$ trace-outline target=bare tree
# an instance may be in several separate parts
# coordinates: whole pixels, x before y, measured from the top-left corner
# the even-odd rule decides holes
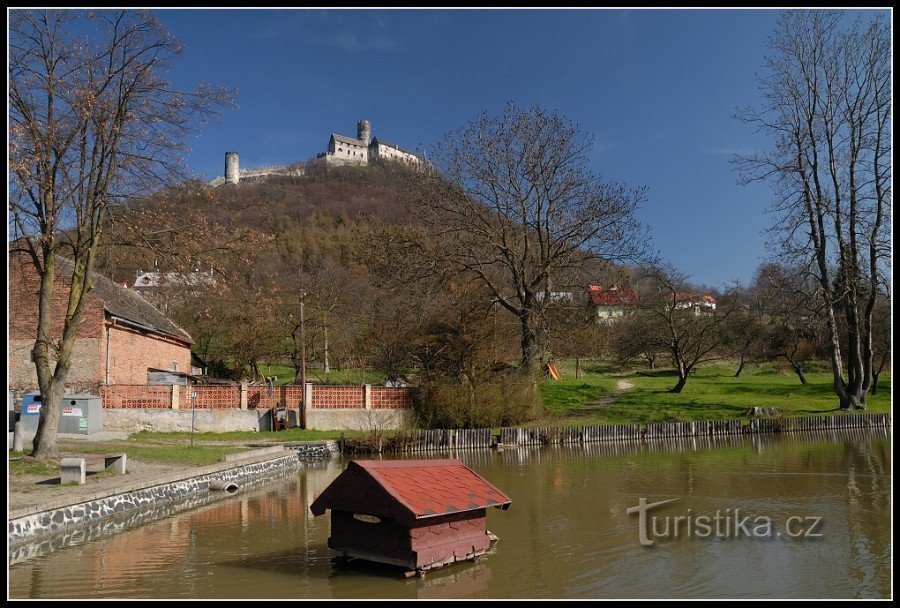
[[[705,294],[695,292],[685,276],[671,267],[646,269],[638,288],[639,318],[649,325],[645,331],[646,349],[652,350],[653,340],[657,341],[656,348],[670,353],[678,378],[676,384],[669,392],[680,393],[687,382],[689,376],[700,364],[720,358],[720,352],[726,341],[725,326],[735,308],[731,298],[719,302],[716,308],[702,308],[695,306],[695,302],[702,302]]]
[[[879,299],[873,312],[873,343],[874,361],[872,374],[873,378],[871,389],[873,395],[877,394],[878,384],[880,375],[891,359],[892,350],[891,313],[891,304],[889,296],[882,294]]]
[[[820,335],[826,332],[822,315],[822,303],[816,296],[816,282],[800,268],[770,263],[761,265],[755,276],[754,289],[765,322],[765,336],[764,349],[769,357],[785,359],[803,384],[807,383],[803,364],[816,355],[821,341]]]
[[[891,153],[891,25],[879,16],[846,24],[846,17],[838,11],[785,11],[771,40],[772,55],[767,60],[767,73],[758,81],[765,100],[759,107],[748,109],[739,117],[773,138],[773,146],[763,153],[735,159],[746,180],[769,180],[776,195],[771,209],[779,218],[774,231],[783,252],[814,278],[827,329],[834,388],[842,409],[866,408],[866,395],[873,381],[872,316],[880,287],[881,278],[890,257]],[[842,344],[842,324],[846,329],[846,342]]]
[[[91,291],[92,270],[108,219],[109,206],[183,177],[181,160],[186,149],[185,140],[196,120],[211,116],[219,105],[230,101],[231,92],[203,85],[190,92],[178,91],[162,76],[183,48],[151,13],[142,11],[109,11],[15,10],[10,13],[9,87],[10,157],[10,229],[17,249],[25,250],[40,278],[37,333],[33,353],[43,406],[34,446],[34,457],[47,457],[55,454],[59,408],[86,299]],[[54,290],[66,286],[64,319],[53,319]],[[63,257],[71,261],[65,277],[57,277],[57,259]],[[50,328],[62,325],[58,338]]]
[[[462,129],[445,136],[432,158],[444,174],[432,173],[418,203],[427,241],[421,245],[432,268],[447,269],[454,274],[468,274],[488,288],[494,301],[515,317],[519,325],[522,370],[535,375],[540,363],[543,317],[560,273],[582,268],[593,261],[620,262],[642,258],[648,251],[648,233],[638,222],[634,213],[644,198],[644,188],[631,188],[602,179],[589,170],[592,138],[557,113],[536,107],[524,111],[510,102],[502,116],[482,115]]]
[[[754,290],[745,290],[739,285],[735,285],[731,291],[736,300],[734,310],[724,328],[725,343],[739,359],[738,366],[732,378],[739,378],[747,362],[758,356],[762,352],[766,333],[758,293]]]

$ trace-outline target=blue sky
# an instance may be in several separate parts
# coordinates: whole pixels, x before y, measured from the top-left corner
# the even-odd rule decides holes
[[[762,145],[749,128],[731,117],[737,108],[759,99],[753,75],[760,69],[777,16],[776,11],[261,11],[158,11],[162,19],[187,48],[170,75],[176,83],[186,87],[200,80],[238,87],[238,109],[228,110],[217,125],[205,126],[192,145],[189,166],[209,179],[222,173],[225,150],[239,150],[242,168],[301,161],[325,149],[331,131],[354,135],[357,119],[370,119],[374,135],[407,148],[427,148],[483,111],[500,113],[509,99],[521,106],[539,104],[556,109],[595,136],[594,169],[610,179],[649,187],[648,200],[640,215],[651,226],[658,251],[698,282],[719,286],[735,278],[747,282],[766,255],[764,234],[769,189],[763,185],[739,186],[729,163],[730,154]]]

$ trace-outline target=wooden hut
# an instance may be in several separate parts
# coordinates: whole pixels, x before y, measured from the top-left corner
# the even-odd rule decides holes
[[[331,535],[327,544],[340,555],[406,567],[407,574],[420,573],[458,561],[474,559],[488,550],[492,538],[486,527],[486,509],[491,506],[506,510],[512,502],[508,496],[458,460],[411,460],[351,461],[347,467],[310,506],[315,517],[331,509]]]

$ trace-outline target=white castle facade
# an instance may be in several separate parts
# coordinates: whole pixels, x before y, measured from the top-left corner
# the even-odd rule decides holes
[[[331,134],[326,151],[317,154],[315,161],[331,166],[354,165],[364,165],[379,162],[395,162],[417,167],[425,165],[427,161],[417,153],[371,136],[371,123],[367,120],[360,120],[357,124],[357,136],[354,138],[336,133]],[[304,174],[305,165],[301,163],[251,169],[240,169],[238,152],[230,151],[225,153],[225,168],[224,175],[216,178],[209,182],[213,187],[228,183],[235,184],[245,181],[253,181],[272,176],[300,176]]]

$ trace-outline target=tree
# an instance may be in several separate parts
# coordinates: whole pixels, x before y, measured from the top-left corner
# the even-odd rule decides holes
[[[545,309],[550,305],[558,274],[579,269],[598,259],[611,263],[639,259],[647,253],[648,237],[634,215],[645,191],[606,181],[588,170],[593,139],[557,113],[536,107],[524,111],[511,103],[500,117],[484,114],[460,130],[445,136],[432,158],[443,173],[426,173],[415,204],[425,228],[419,246],[428,268],[471,277],[487,287],[493,300],[514,317],[519,327],[522,371],[535,375],[544,348],[542,326]]]
[[[807,383],[803,365],[816,354],[821,341],[819,337],[825,330],[822,320],[821,305],[815,298],[815,281],[797,268],[770,263],[761,265],[755,276],[754,289],[765,322],[765,337],[764,348],[769,357],[784,358],[803,384]]]
[[[775,197],[771,207],[778,219],[774,229],[782,252],[816,280],[815,300],[820,301],[827,331],[834,389],[843,410],[866,409],[866,395],[873,382],[873,310],[882,284],[880,277],[890,261],[891,156],[891,25],[880,16],[847,24],[840,11],[785,11],[771,40],[772,55],[766,60],[767,73],[758,81],[765,101],[739,116],[771,137],[774,145],[761,153],[735,159],[746,180],[768,180],[773,186]],[[842,341],[842,325],[847,337]]]
[[[732,291],[734,297],[738,299],[734,310],[724,328],[726,344],[739,359],[739,364],[732,378],[739,378],[748,360],[760,354],[766,334],[758,295],[753,289],[749,292],[736,285]]]
[[[877,394],[879,376],[890,361],[892,352],[891,343],[892,334],[891,329],[891,305],[889,296],[882,294],[879,299],[873,312],[873,340],[874,364],[872,373],[873,377],[871,391],[873,395]]]
[[[732,298],[727,298],[717,303],[716,309],[705,311],[690,304],[701,300],[705,294],[696,294],[684,275],[671,267],[649,268],[643,272],[643,279],[637,289],[640,311],[639,319],[648,324],[645,335],[650,342],[648,350],[656,340],[656,348],[670,353],[678,378],[676,384],[669,392],[680,393],[684,387],[690,374],[701,364],[719,358],[718,350],[725,344],[726,336],[724,328],[735,308]]]
[[[661,334],[661,328],[654,318],[643,311],[639,310],[611,322],[608,326],[609,340],[609,350],[613,357],[622,365],[639,358],[646,360],[649,369],[654,371],[659,352],[667,352],[665,334]]]
[[[198,119],[209,117],[232,96],[229,91],[202,85],[193,91],[178,91],[162,76],[182,48],[151,13],[143,11],[100,11],[18,10],[10,12],[9,82],[10,192],[10,229],[17,249],[25,250],[40,277],[37,332],[32,353],[44,405],[35,438],[33,456],[48,457],[55,453],[60,404],[84,307],[92,286],[91,274],[108,220],[108,207],[183,177],[181,159],[186,149],[185,140]],[[57,284],[57,259],[65,256],[72,264],[66,264],[66,310],[59,338],[50,329],[61,322],[54,319],[51,304]]]

